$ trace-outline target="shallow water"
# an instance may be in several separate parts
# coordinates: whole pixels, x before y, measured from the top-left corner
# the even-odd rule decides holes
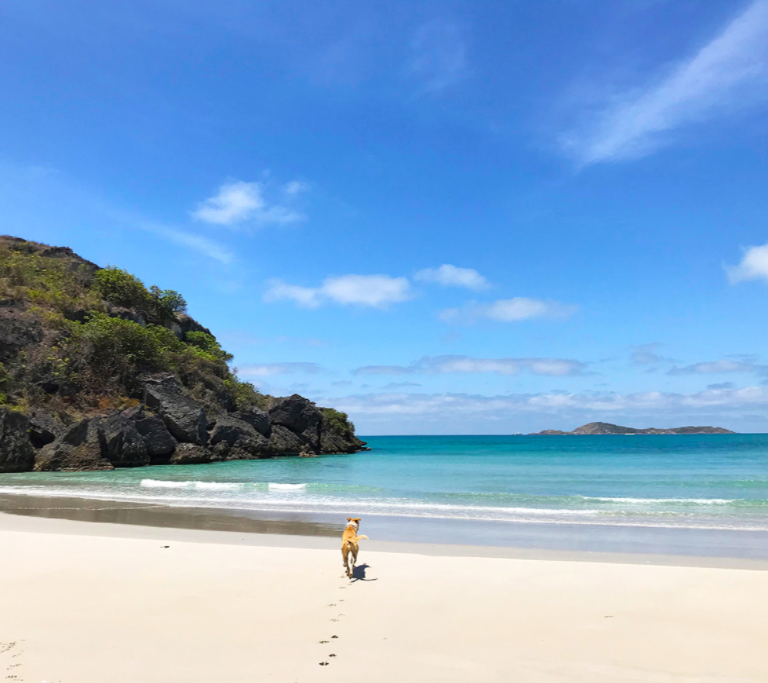
[[[768,435],[755,435],[540,437],[526,436],[368,437],[372,452],[309,459],[289,458],[196,465],[123,469],[110,472],[0,474],[0,493],[72,497],[280,513],[323,513],[559,524],[715,529],[768,530]]]

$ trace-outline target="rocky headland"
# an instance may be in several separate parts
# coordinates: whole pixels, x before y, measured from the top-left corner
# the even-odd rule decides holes
[[[367,449],[344,412],[320,407],[300,395],[280,398],[262,394],[252,384],[240,380],[228,363],[233,357],[221,348],[213,333],[186,314],[186,302],[178,292],[145,287],[139,279],[117,268],[101,268],[62,247],[51,247],[14,237],[0,236],[0,472],[75,470],[103,470],[159,464],[188,464],[294,455],[308,457],[332,453],[352,453]]]
[[[569,432],[558,430],[544,430],[533,435],[551,435],[555,436],[564,435],[633,435],[686,434],[734,434],[735,432],[719,427],[703,426],[691,426],[665,429],[653,428],[639,429],[602,422],[594,422],[583,425]]]

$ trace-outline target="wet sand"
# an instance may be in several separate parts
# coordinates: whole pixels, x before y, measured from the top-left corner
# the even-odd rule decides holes
[[[88,523],[0,514],[0,586],[0,674],[28,682],[93,683],[164,683],[364,680],[370,683],[397,681],[658,682],[768,681],[768,571],[654,565],[580,561],[446,555],[448,545],[429,555],[429,545],[400,545],[394,553],[364,542],[354,580],[343,577],[337,538]]]

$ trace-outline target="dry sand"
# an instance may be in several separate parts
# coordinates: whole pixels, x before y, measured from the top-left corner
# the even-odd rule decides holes
[[[434,555],[361,550],[359,578],[350,582],[342,575],[340,554],[333,539],[289,540],[297,548],[278,543],[263,546],[231,543],[225,531],[193,541],[178,530],[134,528],[133,538],[107,525],[0,515],[0,681],[35,683],[201,683],[353,681],[364,683],[424,681],[447,682],[461,681],[690,683],[768,681],[768,572],[745,569]]]

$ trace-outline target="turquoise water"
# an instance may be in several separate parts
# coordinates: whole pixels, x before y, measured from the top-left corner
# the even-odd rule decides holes
[[[538,437],[526,436],[368,437],[372,452],[307,459],[288,458],[188,466],[160,466],[103,472],[0,474],[0,493],[64,496],[253,511],[348,514],[541,523],[768,530],[768,435],[714,435],[694,436],[658,435],[654,436]]]

